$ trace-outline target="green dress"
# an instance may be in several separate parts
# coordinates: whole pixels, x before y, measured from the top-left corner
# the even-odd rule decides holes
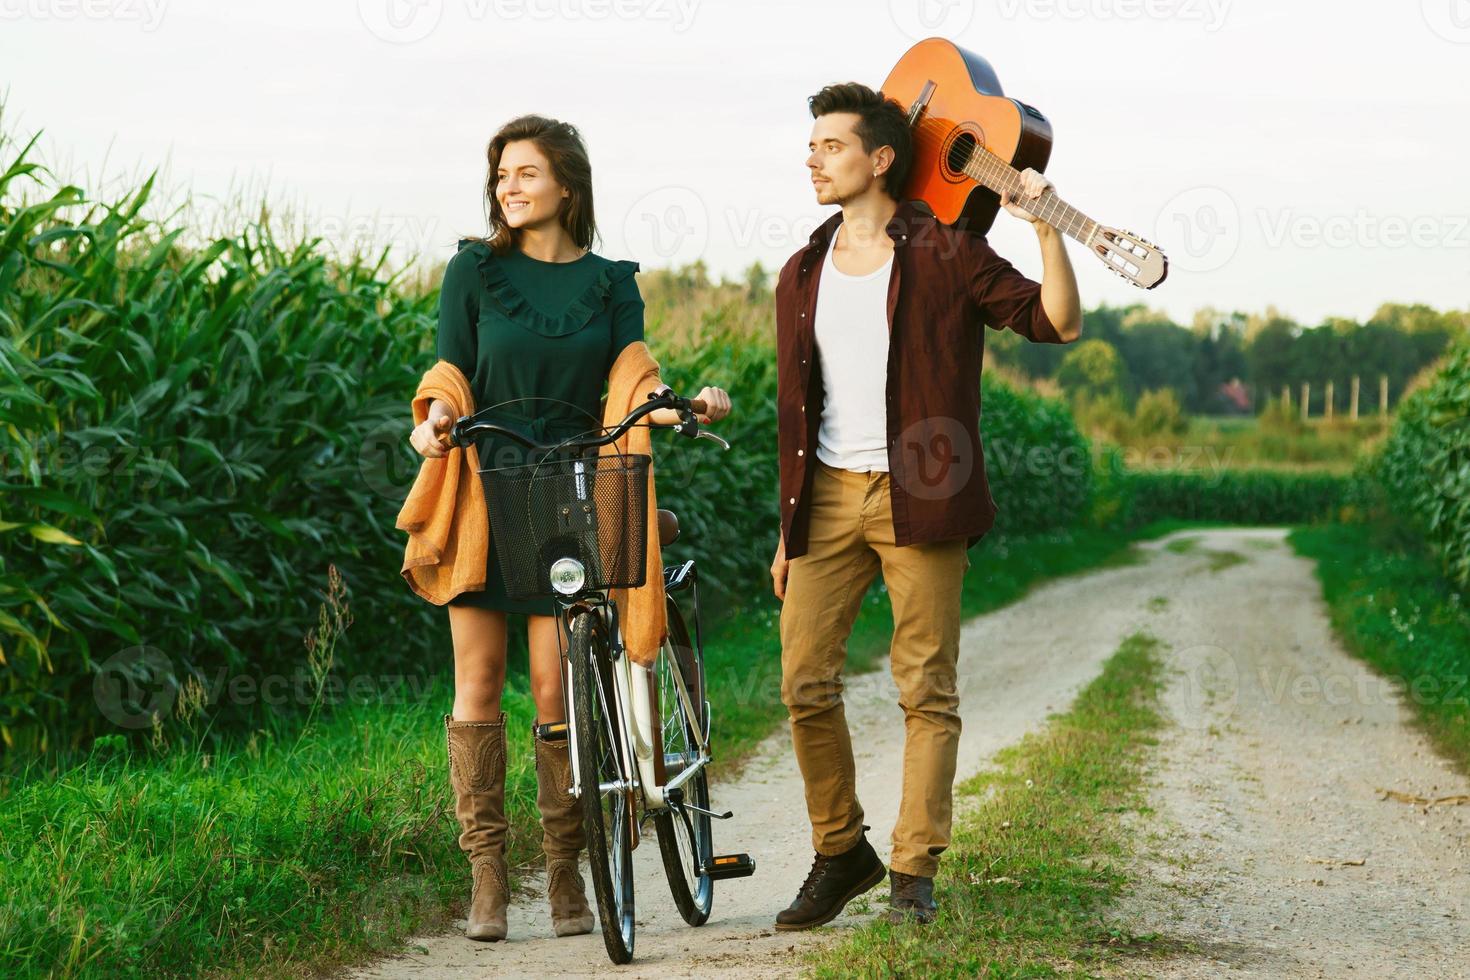
[[[480,240],[460,239],[456,254],[448,261],[441,289],[437,337],[437,358],[453,363],[469,378],[477,411],[495,406],[494,420],[524,432],[541,444],[601,431],[600,407],[611,365],[627,344],[643,339],[644,305],[634,278],[638,262],[608,259],[590,251],[572,262],[549,262],[531,258],[514,247],[499,256]],[[551,616],[557,610],[554,599],[519,601],[508,598],[492,538],[483,591],[459,593],[449,604]],[[535,463],[539,455],[502,436],[481,438],[476,447],[482,469]]]

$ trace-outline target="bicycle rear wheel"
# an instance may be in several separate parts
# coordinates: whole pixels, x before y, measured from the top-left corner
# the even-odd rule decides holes
[[[666,780],[671,780],[698,757],[701,738],[707,742],[709,720],[705,694],[702,652],[691,641],[677,605],[670,596],[667,602],[668,641],[659,654],[655,669],[659,694],[660,725]],[[711,817],[701,812],[665,809],[655,812],[654,821],[668,885],[681,915],[690,926],[701,926],[710,916],[713,899],[713,880],[708,873],[713,854]],[[705,809],[710,809],[706,766],[682,785],[685,801]],[[688,706],[680,695],[676,674],[688,696]]]
[[[632,799],[627,775],[630,761],[622,753],[607,630],[596,613],[583,612],[572,624],[568,655],[571,663],[578,768],[587,852],[605,945],[611,961],[620,964],[631,962],[635,935],[632,851]]]

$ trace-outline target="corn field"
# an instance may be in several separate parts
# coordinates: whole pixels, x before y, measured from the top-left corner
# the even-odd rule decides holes
[[[38,753],[113,727],[152,727],[136,700],[158,685],[302,670],[302,639],[314,622],[329,563],[339,566],[359,610],[352,669],[411,670],[431,655],[434,619],[396,575],[403,548],[392,521],[407,484],[406,401],[432,354],[433,296],[406,293],[368,264],[332,265],[308,242],[282,245],[261,224],[193,250],[178,245],[179,234],[141,216],[153,178],[119,201],[89,201],[78,186],[58,186],[44,167],[28,159],[35,140],[0,159],[0,454],[4,462],[0,541],[0,737],[7,749]],[[108,720],[108,698],[118,690],[125,721]]]

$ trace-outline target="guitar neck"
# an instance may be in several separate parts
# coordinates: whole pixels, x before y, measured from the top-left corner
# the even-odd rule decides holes
[[[1084,245],[1089,245],[1099,226],[1096,222],[1063,200],[1048,187],[1038,198],[1025,200],[1024,208]],[[976,145],[963,169],[966,174],[997,194],[1007,190],[1019,198],[1024,197],[1020,172],[984,147]]]

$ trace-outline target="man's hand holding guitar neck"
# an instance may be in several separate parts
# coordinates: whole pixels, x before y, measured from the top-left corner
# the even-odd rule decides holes
[[[1063,236],[1054,226],[1024,208],[1024,202],[1036,200],[1046,189],[1054,189],[1054,185],[1042,174],[1031,167],[1020,172],[1021,192],[1020,196],[1008,190],[1001,193],[1001,204],[1009,214],[1031,223],[1037,233],[1043,260],[1043,273],[1041,281],[1041,302],[1046,313],[1065,342],[1072,342],[1080,336],[1082,325],[1081,301],[1074,271],[1066,251]]]

